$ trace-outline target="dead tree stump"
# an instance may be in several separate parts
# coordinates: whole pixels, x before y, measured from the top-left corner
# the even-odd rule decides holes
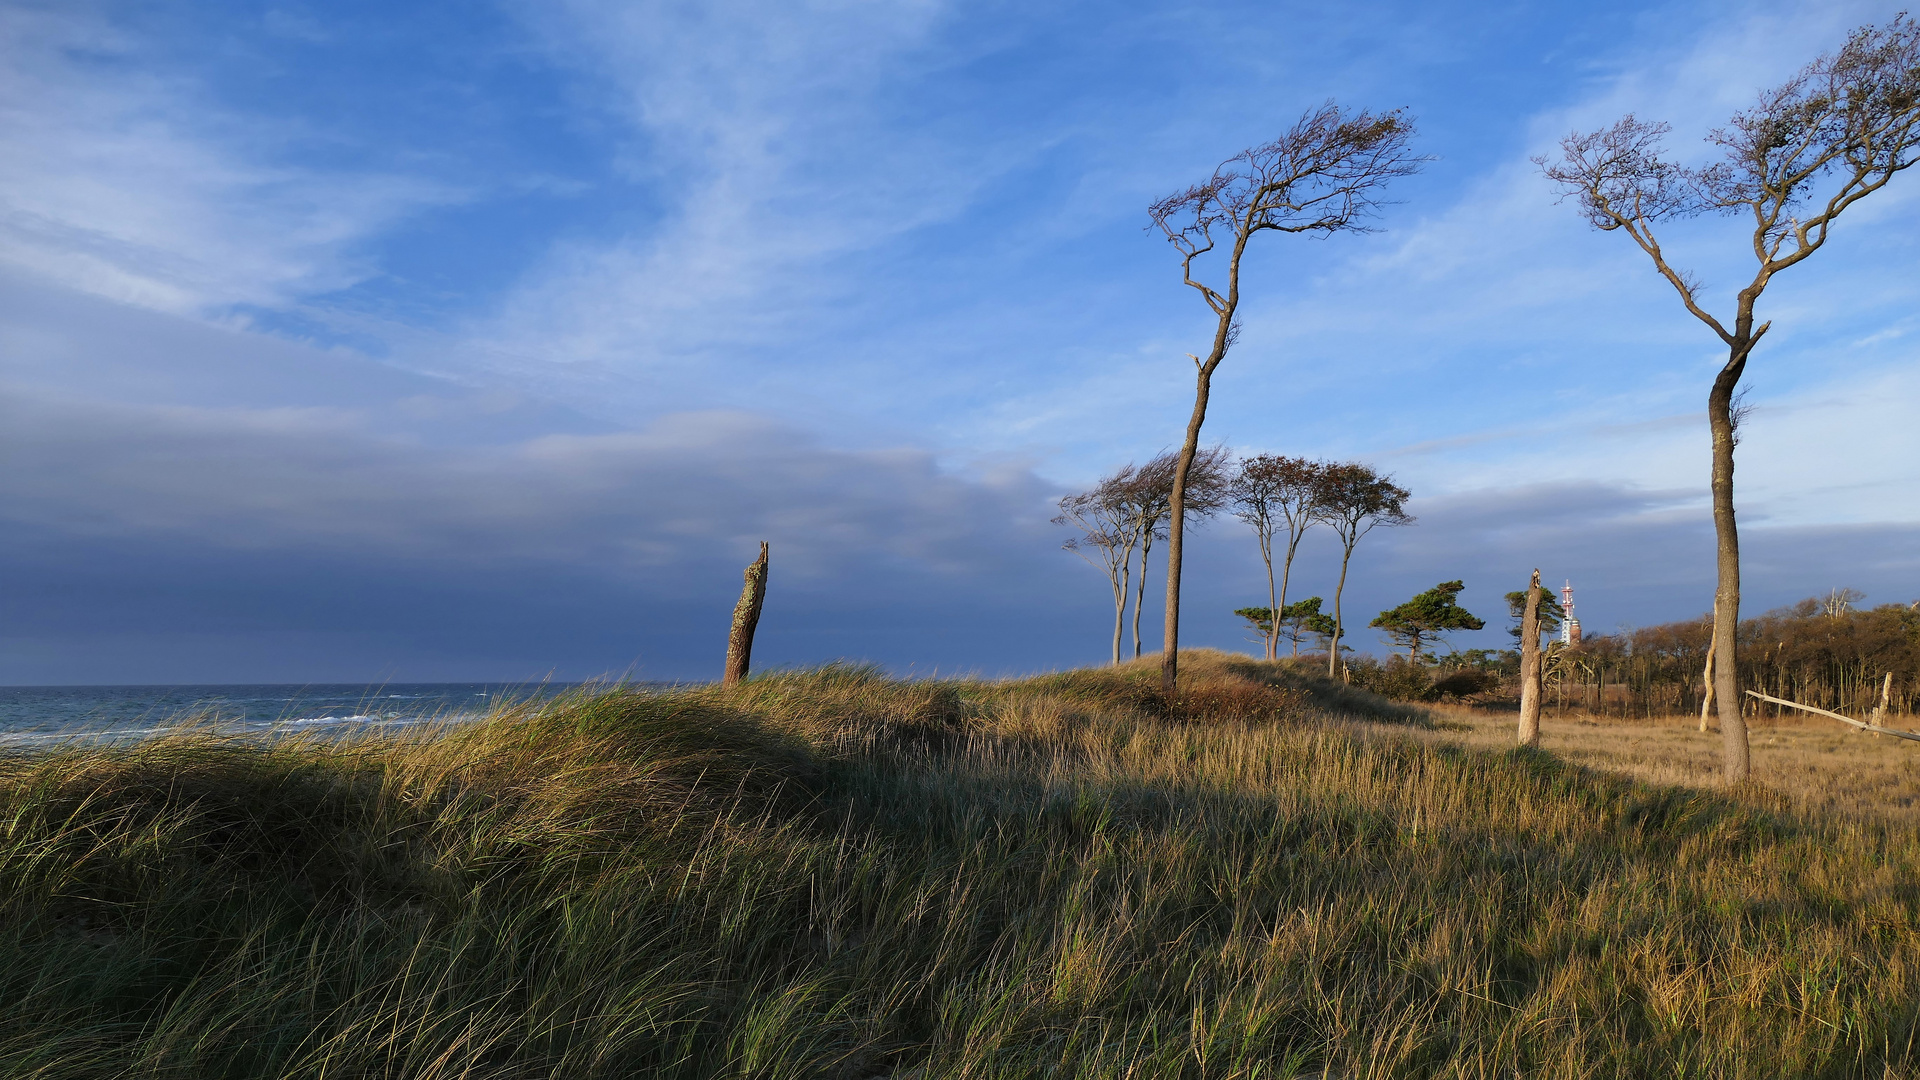
[[[726,685],[736,684],[745,678],[749,670],[751,647],[764,602],[768,572],[768,543],[763,541],[760,546],[759,558],[745,570],[743,590],[734,610],[722,683]]]
[[[1543,695],[1540,647],[1539,643],[1540,627],[1539,609],[1541,596],[1540,571],[1536,568],[1532,574],[1521,626],[1521,693],[1518,744],[1524,746],[1538,746]]]

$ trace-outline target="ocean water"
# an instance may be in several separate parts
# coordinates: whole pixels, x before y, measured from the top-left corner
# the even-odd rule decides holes
[[[0,686],[0,746],[30,746],[75,738],[112,741],[144,738],[188,723],[217,725],[220,729],[268,734],[316,729],[344,734],[432,722],[476,719],[504,701],[548,698],[579,684],[394,683],[388,684],[82,686]]]

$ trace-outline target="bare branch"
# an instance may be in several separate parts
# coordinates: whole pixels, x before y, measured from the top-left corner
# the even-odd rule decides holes
[[[1752,330],[1752,306],[1774,274],[1801,261],[1824,244],[1835,217],[1920,160],[1920,24],[1902,13],[1885,26],[1856,29],[1839,52],[1816,59],[1784,83],[1760,94],[1756,105],[1735,115],[1728,126],[1709,133],[1708,142],[1722,150],[1722,160],[1693,170],[1663,159],[1662,142],[1670,126],[1627,116],[1611,128],[1564,138],[1560,160],[1534,159],[1546,176],[1577,201],[1585,218],[1595,229],[1627,231],[1680,295],[1687,309],[1743,355],[1757,335]],[[1698,282],[1667,263],[1652,230],[1656,220],[1704,212],[1748,215],[1753,220],[1752,249],[1758,265],[1753,281],[1740,292],[1730,327],[1701,307]],[[1816,182],[1837,172],[1840,181],[1817,201]],[[1816,202],[1817,212],[1802,218],[1795,208]]]
[[[1389,180],[1415,173],[1426,159],[1411,153],[1412,122],[1399,110],[1378,114],[1363,110],[1350,115],[1330,101],[1302,116],[1289,130],[1271,142],[1248,149],[1221,164],[1209,180],[1159,200],[1148,208],[1152,223],[1181,254],[1185,283],[1200,291],[1216,314],[1225,314],[1237,305],[1237,257],[1233,262],[1224,292],[1194,278],[1195,259],[1215,249],[1217,237],[1232,237],[1236,255],[1250,235],[1259,231],[1310,232],[1369,231],[1365,221],[1376,213]]]

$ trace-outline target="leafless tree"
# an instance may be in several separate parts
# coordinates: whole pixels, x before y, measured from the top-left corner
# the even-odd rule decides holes
[[[1277,140],[1249,149],[1222,163],[1207,181],[1157,201],[1149,209],[1151,220],[1180,254],[1184,283],[1198,291],[1217,321],[1207,358],[1191,355],[1197,372],[1195,402],[1174,474],[1169,521],[1167,591],[1162,679],[1165,690],[1172,693],[1177,675],[1178,622],[1187,478],[1198,448],[1214,372],[1239,334],[1240,264],[1248,242],[1260,231],[1327,234],[1364,230],[1387,181],[1416,172],[1422,160],[1411,152],[1412,123],[1400,112],[1349,114],[1331,102],[1306,114]],[[1226,244],[1224,279],[1217,288],[1196,278],[1196,259]]]
[[[1574,199],[1589,223],[1601,231],[1622,231],[1644,251],[1690,313],[1713,331],[1729,351],[1707,397],[1712,441],[1712,498],[1718,550],[1714,629],[1715,688],[1729,780],[1750,775],[1750,751],[1738,683],[1737,643],[1740,567],[1733,489],[1737,386],[1752,352],[1772,324],[1755,322],[1755,305],[1774,275],[1801,262],[1824,245],[1836,217],[1920,159],[1920,25],[1903,13],[1883,27],[1861,27],[1837,53],[1820,57],[1707,137],[1721,152],[1721,161],[1694,169],[1661,156],[1668,125],[1627,116],[1608,129],[1566,137],[1559,160],[1537,159],[1546,175]],[[1655,234],[1656,222],[1707,212],[1751,217],[1751,249],[1758,265],[1753,278],[1735,295],[1730,323],[1706,311],[1698,278],[1670,264]]]
[[[1821,600],[1821,610],[1829,619],[1838,619],[1855,610],[1855,605],[1866,597],[1865,593],[1853,588],[1836,588],[1831,590],[1828,595]]]
[[[1138,471],[1130,464],[1105,478],[1088,490],[1059,499],[1060,514],[1053,519],[1054,524],[1075,527],[1082,533],[1061,545],[1107,575],[1111,587],[1115,611],[1111,648],[1111,663],[1120,664],[1133,554],[1140,541],[1136,528],[1139,516],[1134,490],[1138,485]]]
[[[1266,659],[1276,659],[1278,641],[1283,631],[1282,620],[1277,614],[1285,611],[1291,565],[1305,531],[1315,522],[1325,464],[1305,459],[1263,454],[1241,461],[1234,475],[1228,492],[1236,515],[1255,530],[1269,585],[1269,610],[1277,615],[1269,620],[1265,648]],[[1276,595],[1273,562],[1273,543],[1276,534],[1283,526],[1286,531],[1281,574]],[[1297,656],[1298,636],[1294,636],[1294,651]]]
[[[1404,504],[1411,494],[1363,463],[1345,463],[1325,467],[1321,480],[1317,516],[1334,530],[1340,541],[1343,553],[1341,572],[1335,598],[1334,627],[1337,641],[1344,632],[1341,601],[1351,556],[1360,539],[1378,526],[1397,527],[1413,524],[1415,519],[1404,512]],[[1338,648],[1329,650],[1329,677],[1337,676],[1339,668]]]
[[[1151,548],[1156,539],[1166,539],[1171,529],[1172,498],[1179,453],[1164,452],[1136,471],[1129,498],[1134,510],[1133,529],[1140,551],[1140,566],[1133,606],[1132,633],[1135,658],[1142,655],[1140,624]],[[1193,457],[1187,474],[1184,503],[1184,518],[1188,521],[1203,520],[1219,512],[1229,501],[1232,454],[1226,447],[1201,448]]]
[[[1106,574],[1113,592],[1115,616],[1112,644],[1112,663],[1121,663],[1128,600],[1131,594],[1134,657],[1142,655],[1140,620],[1150,554],[1155,541],[1167,536],[1176,453],[1166,451],[1139,467],[1129,464],[1102,479],[1090,490],[1061,498],[1054,524],[1076,526],[1082,533],[1061,545]],[[1200,450],[1190,471],[1186,512],[1189,518],[1209,517],[1225,505],[1232,452],[1221,446]],[[1139,558],[1137,577],[1134,565],[1135,552]]]

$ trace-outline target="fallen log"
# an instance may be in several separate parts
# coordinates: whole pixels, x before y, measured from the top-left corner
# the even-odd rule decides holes
[[[1869,732],[1894,736],[1899,738],[1920,742],[1920,733],[1888,728],[1854,719],[1841,714],[1764,694],[1753,690],[1746,690],[1747,694],[1763,701],[1829,717]]]

